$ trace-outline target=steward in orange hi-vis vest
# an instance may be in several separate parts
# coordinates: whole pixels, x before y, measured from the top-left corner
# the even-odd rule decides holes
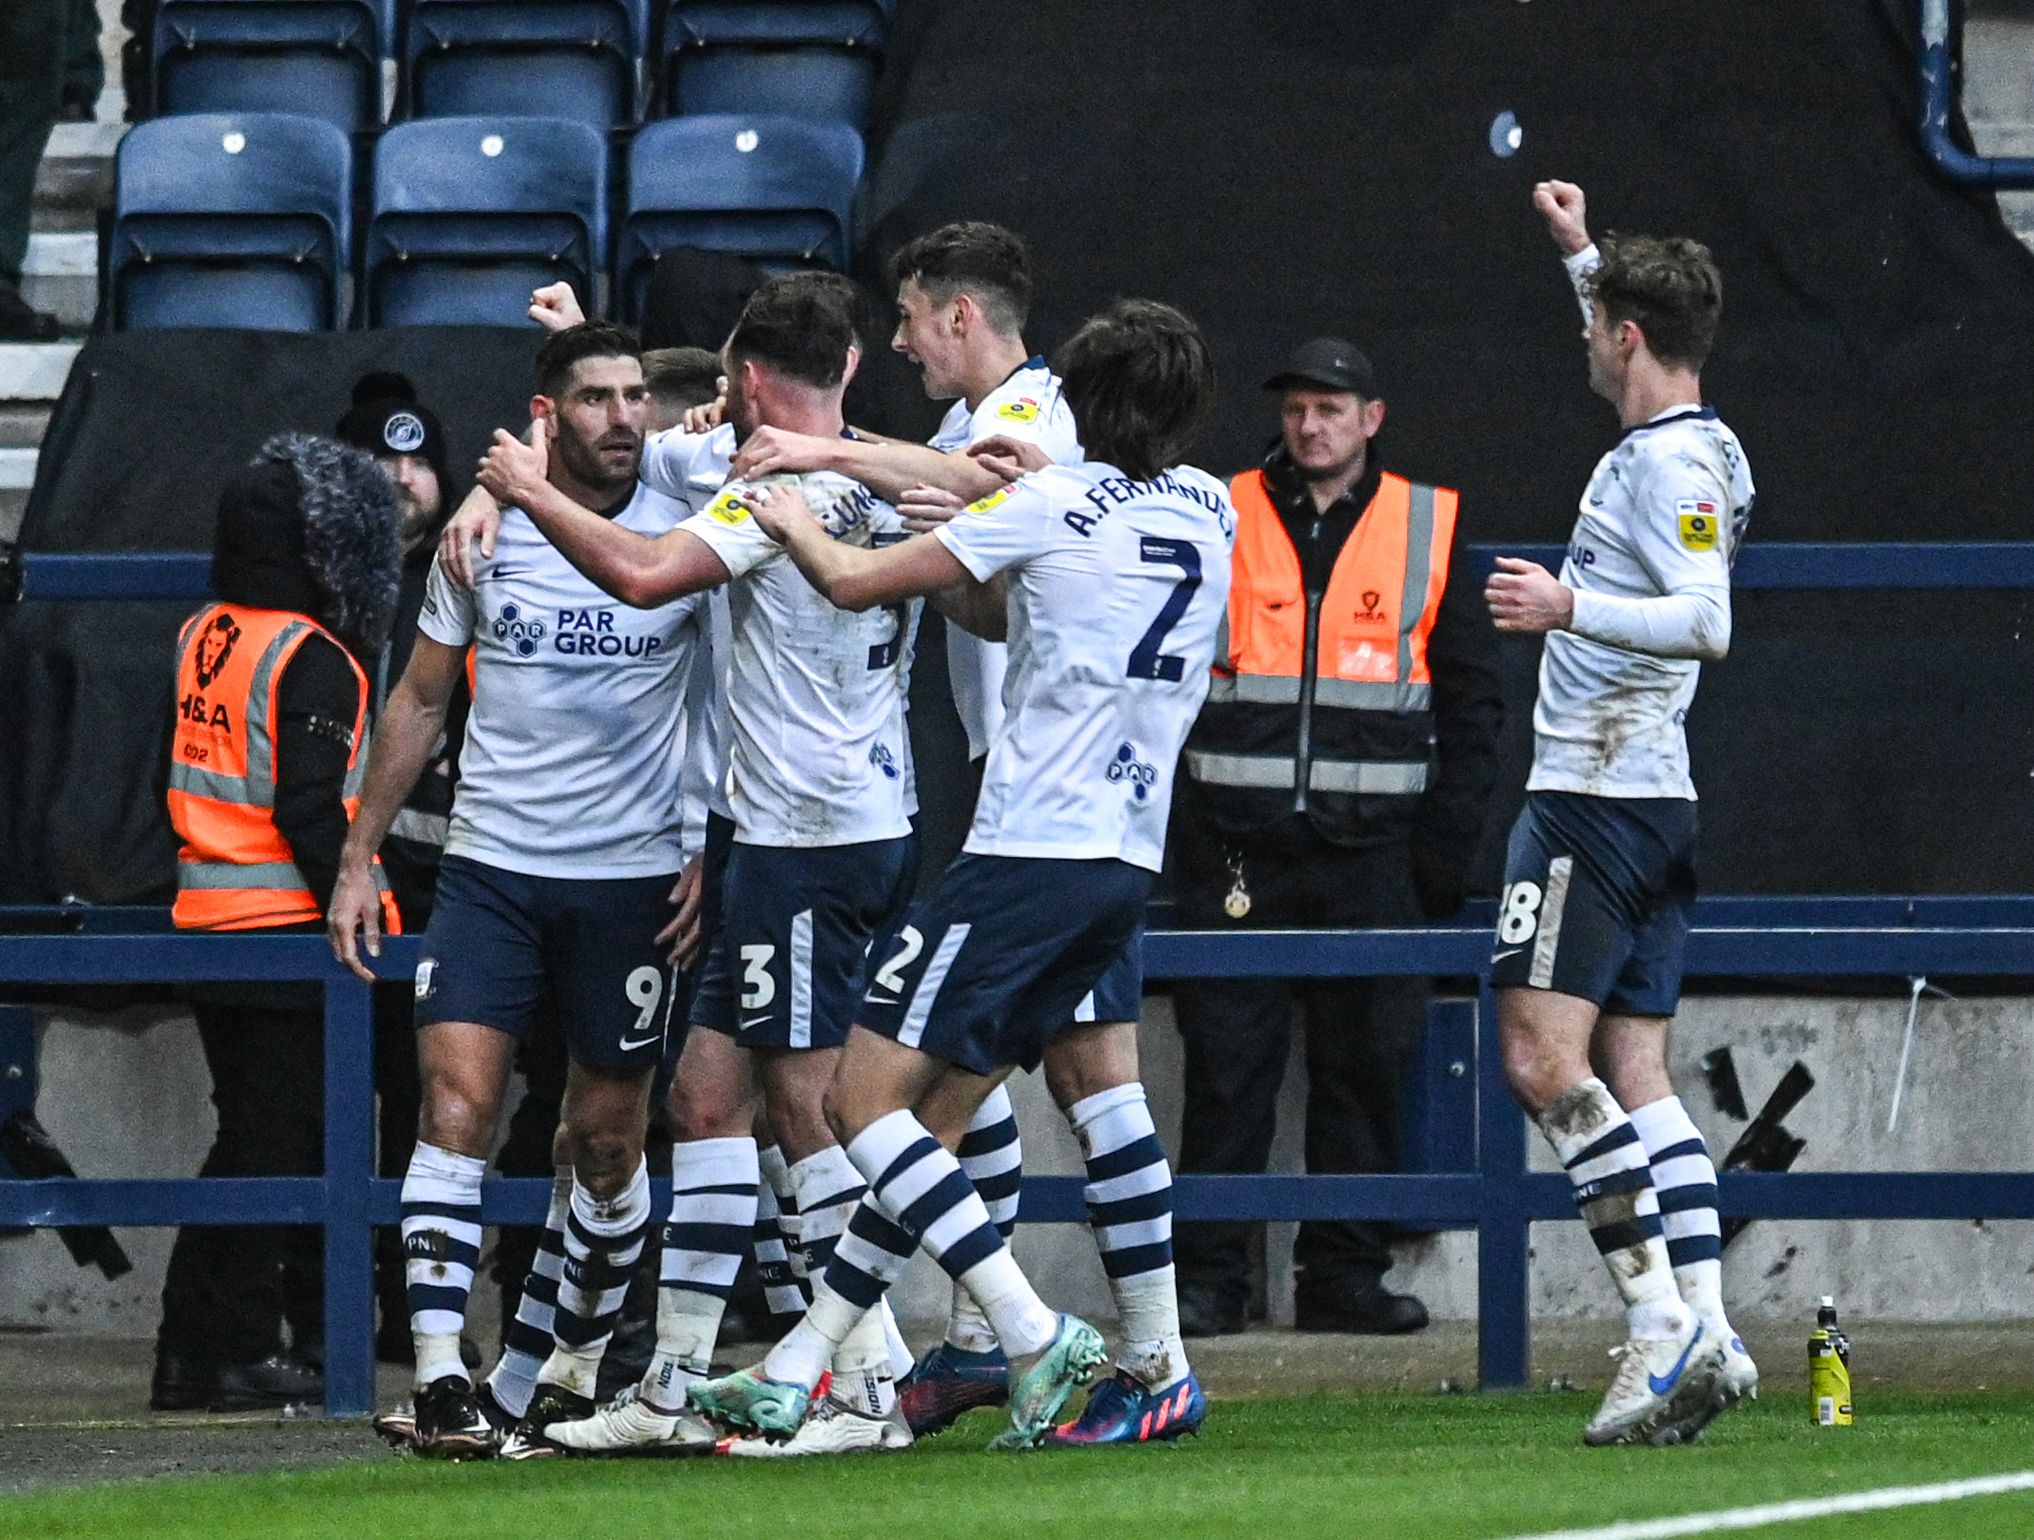
[[[181,842],[175,920],[179,928],[259,936],[321,931],[368,755],[368,667],[388,643],[401,568],[395,486],[368,455],[323,438],[276,435],[220,488],[210,570],[215,600],[189,619],[180,631],[167,808]],[[323,1366],[299,1347],[324,1338],[322,1254],[269,1227],[189,1226],[178,1231],[165,1272],[150,1405],[161,1410],[274,1408],[323,1396]],[[324,1170],[325,1037],[320,983],[240,978],[195,983],[187,990],[218,1116],[204,1171],[254,1177],[315,1177]],[[390,927],[397,919],[385,886],[377,895]]]
[[[1458,506],[1457,493],[1384,474],[1318,588],[1310,587],[1292,536],[1270,495],[1263,469],[1234,477],[1230,493],[1239,518],[1226,639],[1218,644],[1209,699],[1185,753],[1187,771],[1197,785],[1196,806],[1219,824],[1242,832],[1293,814],[1307,815],[1325,836],[1348,838],[1364,814],[1384,811],[1373,799],[1397,799],[1408,816],[1386,820],[1401,835],[1429,784],[1432,757],[1434,684],[1428,651],[1449,577]]]
[[[277,697],[282,674],[300,647],[314,635],[339,646],[359,686],[343,795],[348,820],[356,813],[367,750],[367,679],[359,664],[331,632],[304,614],[213,603],[188,621],[180,634],[177,697],[168,797],[171,818],[181,841],[174,920],[179,928],[213,930],[269,928],[318,920],[323,912],[275,819]],[[400,928],[394,901],[382,883],[385,923],[392,934]]]

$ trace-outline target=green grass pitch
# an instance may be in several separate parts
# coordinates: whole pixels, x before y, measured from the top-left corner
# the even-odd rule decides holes
[[[1775,1397],[1722,1419],[1696,1449],[1585,1451],[1578,1436],[1594,1400],[1576,1393],[1486,1397],[1347,1397],[1217,1402],[1204,1437],[1178,1446],[991,1456],[981,1449],[998,1420],[983,1412],[907,1454],[777,1464],[724,1460],[446,1465],[387,1455],[363,1427],[359,1462],[331,1469],[264,1476],[206,1477],[35,1494],[0,1501],[0,1534],[15,1540],[48,1537],[283,1540],[287,1537],[560,1540],[750,1534],[810,1540],[1090,1536],[1176,1540],[1199,1535],[1288,1540],[1314,1536],[1499,1537],[2034,1468],[2034,1395],[1904,1395],[1869,1402],[1852,1430],[1811,1428],[1801,1396]],[[1790,1523],[1762,1533],[1796,1536],[2034,1536],[2034,1491],[1928,1507]]]

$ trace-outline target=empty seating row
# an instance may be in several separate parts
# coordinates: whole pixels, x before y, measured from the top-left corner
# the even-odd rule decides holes
[[[157,115],[220,111],[284,111],[320,117],[351,133],[371,130],[383,122],[383,59],[397,62],[397,117],[502,114],[574,118],[599,126],[631,123],[649,115],[754,112],[834,119],[865,127],[887,36],[888,0],[403,0],[161,0],[152,41],[152,111]]]
[[[626,196],[614,205],[608,138],[582,122],[526,117],[446,118],[396,125],[376,145],[365,235],[355,243],[355,158],[350,138],[322,120],[292,115],[246,113],[175,116],[137,124],[119,146],[105,311],[114,329],[207,326],[303,331],[344,326],[349,285],[360,325],[517,324],[533,287],[566,278],[585,296],[612,270],[614,309],[637,316],[657,257],[675,245],[732,252],[774,263],[847,266],[852,202],[864,163],[861,137],[845,125],[780,116],[696,116],[648,124],[635,135],[622,166]],[[619,228],[610,240],[610,207],[620,209]]]

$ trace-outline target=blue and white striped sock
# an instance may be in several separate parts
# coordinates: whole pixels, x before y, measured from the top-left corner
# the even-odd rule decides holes
[[[1013,1106],[1006,1086],[998,1085],[979,1108],[956,1152],[959,1164],[983,1202],[991,1220],[1007,1245],[1016,1226],[1022,1179],[1022,1144]],[[993,1352],[998,1346],[992,1326],[967,1291],[957,1284],[953,1287],[946,1341],[956,1348],[975,1353]]]
[[[790,1167],[799,1211],[799,1239],[809,1280],[824,1280],[869,1189],[845,1151],[836,1145],[824,1148]],[[886,1416],[895,1403],[895,1375],[886,1308],[879,1299],[854,1313],[835,1343],[831,1362],[837,1398],[871,1416]]]
[[[836,1245],[824,1274],[813,1282],[813,1300],[799,1322],[767,1355],[762,1369],[768,1378],[811,1387],[834,1360],[842,1344],[879,1305],[918,1248],[915,1240],[881,1212],[872,1194],[864,1193]]]
[[[557,1168],[545,1226],[519,1297],[515,1315],[505,1328],[502,1355],[486,1380],[498,1404],[514,1415],[522,1416],[532,1398],[539,1373],[555,1345],[554,1330],[558,1288],[565,1260],[564,1234],[569,1213],[573,1181],[570,1167]]]
[[[726,1304],[757,1223],[760,1175],[757,1142],[750,1136],[678,1142],[673,1148],[673,1193],[669,1219],[662,1233],[655,1351],[642,1383],[642,1395],[652,1406],[668,1413],[684,1409],[687,1386],[708,1373]]]
[[[752,1249],[768,1307],[774,1315],[795,1316],[802,1313],[808,1302],[807,1292],[801,1281],[802,1268],[794,1268],[792,1254],[796,1246],[796,1216],[788,1165],[778,1147],[771,1144],[760,1149],[760,1181]]]
[[[1668,1255],[1646,1147],[1627,1116],[1600,1078],[1583,1081],[1544,1110],[1537,1122],[1569,1174],[1578,1207],[1625,1303],[1632,1338],[1663,1340],[1685,1331],[1691,1316],[1677,1289]]]
[[[554,1328],[555,1344],[538,1380],[590,1399],[595,1395],[601,1359],[622,1307],[630,1279],[646,1242],[652,1218],[647,1164],[640,1158],[629,1184],[612,1198],[600,1198],[575,1178],[565,1233],[565,1262],[560,1281]]]
[[[1068,1108],[1068,1117],[1083,1150],[1087,1176],[1084,1196],[1107,1279],[1118,1310],[1121,1337],[1117,1365],[1157,1392],[1181,1381],[1190,1370],[1180,1331],[1172,1241],[1172,1176],[1140,1083],[1132,1083],[1095,1094]]]
[[[401,1231],[405,1258],[406,1290],[416,1354],[415,1384],[420,1389],[444,1377],[469,1378],[458,1350],[481,1245],[480,1198],[484,1161],[419,1141],[409,1163],[401,1192]]]
[[[1721,1239],[1716,1171],[1704,1139],[1678,1097],[1669,1096],[1631,1111],[1630,1120],[1649,1154],[1670,1263],[1682,1297],[1707,1322],[1721,1328],[1729,1327],[1721,1291]]]

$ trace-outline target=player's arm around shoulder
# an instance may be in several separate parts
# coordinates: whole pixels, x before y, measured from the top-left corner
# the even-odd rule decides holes
[[[821,523],[802,488],[779,482],[747,487],[739,493],[739,501],[761,531],[780,545],[807,581],[836,608],[858,611],[936,593],[968,580],[973,575],[933,536],[918,536],[882,547],[864,548],[834,538]]]

